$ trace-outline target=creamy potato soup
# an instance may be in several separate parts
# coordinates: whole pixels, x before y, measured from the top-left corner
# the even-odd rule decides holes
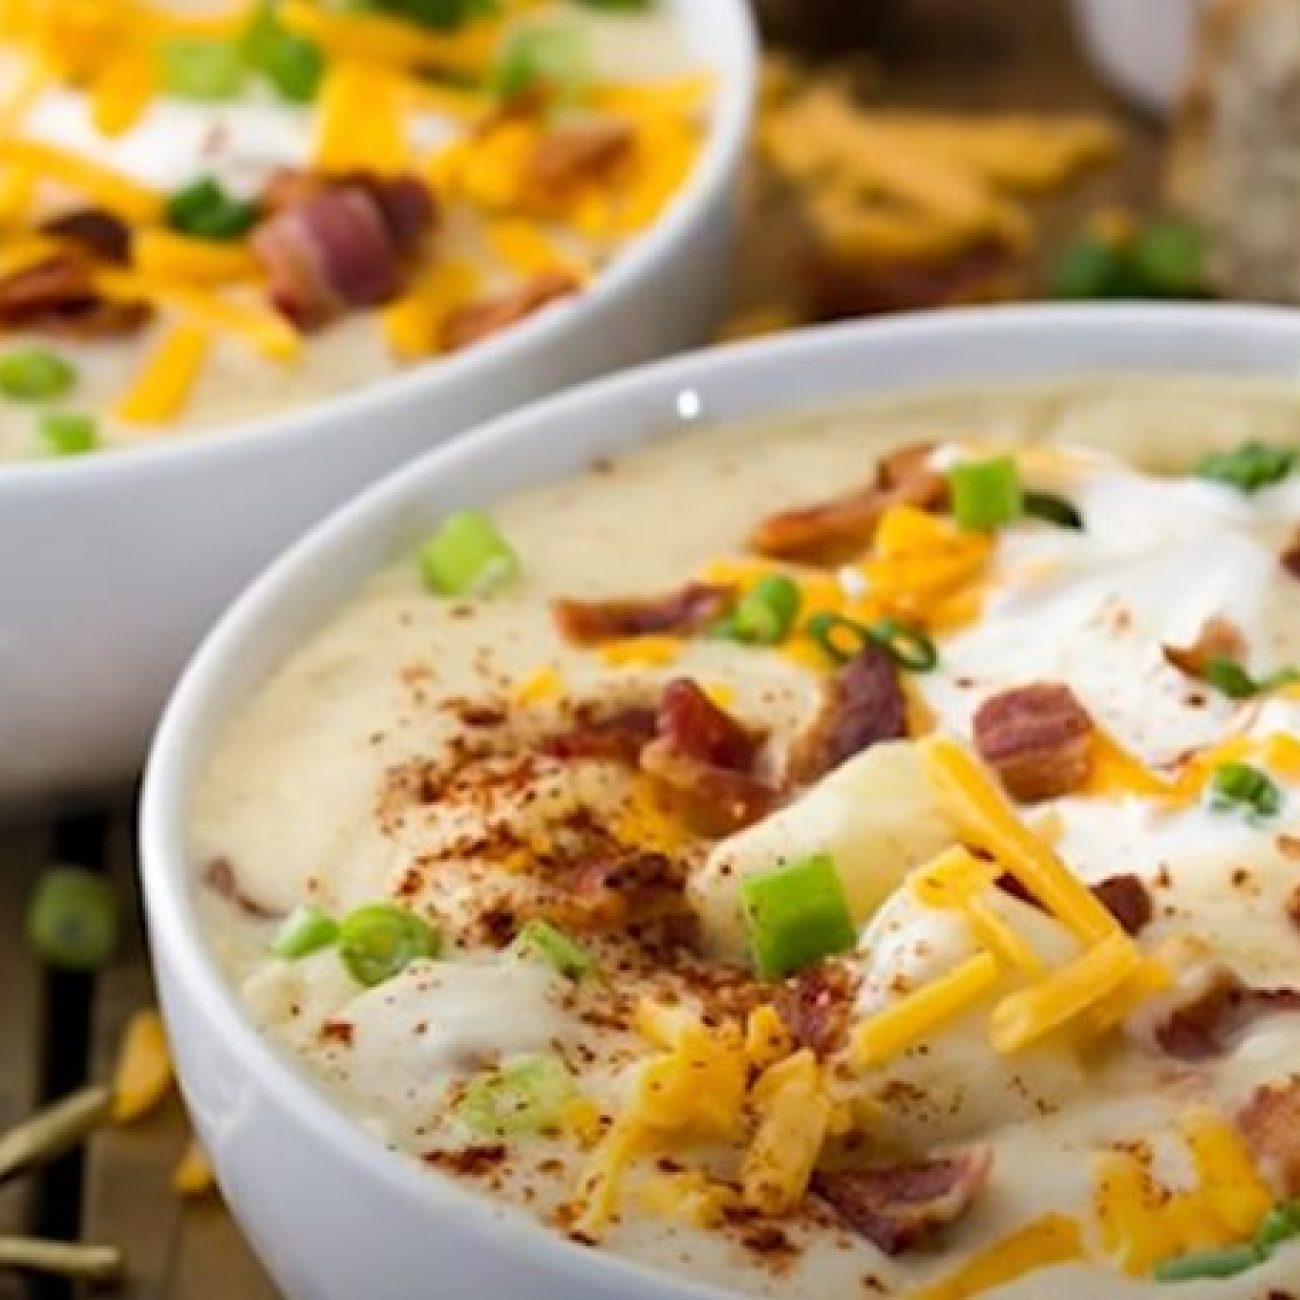
[[[1221,381],[1113,377],[1059,386],[921,394],[797,420],[672,438],[571,479],[443,520],[420,549],[377,576],[230,719],[192,807],[192,850],[211,943],[267,1037],[304,1061],[343,1109],[401,1156],[583,1244],[750,1296],[835,1297],[1283,1300],[1300,1292],[1300,392]]]
[[[468,347],[576,294],[659,217],[691,172],[704,129],[712,81],[692,60],[662,0],[188,0],[1,0],[0,5],[0,221],[0,461],[70,455],[234,424],[307,405]]]

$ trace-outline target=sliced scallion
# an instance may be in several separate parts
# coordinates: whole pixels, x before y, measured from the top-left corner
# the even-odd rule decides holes
[[[948,479],[954,517],[962,528],[973,531],[993,531],[1020,518],[1023,513],[1023,494],[1017,465],[1011,457],[1003,456],[977,461],[960,462],[949,469]]]
[[[283,98],[294,103],[309,103],[315,98],[324,73],[324,59],[320,50],[314,43],[285,27],[277,15],[274,0],[263,0],[241,41],[243,56],[248,66],[266,78]]]
[[[274,955],[289,960],[301,959],[336,943],[340,935],[340,925],[322,909],[314,905],[307,904],[296,908],[284,921],[272,945]]]
[[[38,423],[38,432],[41,442],[49,453],[56,456],[68,456],[84,454],[95,450],[99,444],[96,421],[89,415],[71,412],[50,412],[42,413]]]
[[[1230,451],[1210,455],[1201,460],[1194,471],[1198,477],[1232,486],[1245,493],[1253,493],[1279,482],[1291,473],[1296,463],[1296,452],[1290,449],[1257,442],[1248,442]]]
[[[76,380],[76,372],[68,361],[57,353],[47,348],[34,346],[12,350],[0,357],[0,393],[17,400],[26,401],[52,400],[64,396],[73,386]]]
[[[828,611],[817,614],[808,621],[804,631],[835,663],[845,663],[859,654],[870,645],[875,645],[886,652],[899,666],[910,672],[921,673],[932,671],[939,663],[938,651],[931,638],[920,629],[897,620],[883,619],[868,625]]]
[[[516,936],[514,947],[516,952],[535,956],[569,979],[579,982],[596,968],[595,959],[578,943],[558,927],[543,919],[536,919],[527,923]]]
[[[798,617],[801,601],[800,588],[790,579],[781,575],[769,575],[758,582],[739,600],[734,610],[721,629],[721,635],[744,644],[767,646],[778,645],[787,638]]]
[[[1164,1261],[1155,1268],[1154,1276],[1156,1281],[1166,1283],[1208,1279],[1225,1279],[1246,1271],[1263,1262],[1264,1256],[1253,1243],[1251,1244],[1195,1253]]]
[[[538,1055],[521,1058],[477,1078],[470,1083],[455,1111],[458,1121],[475,1136],[502,1139],[536,1135],[557,1130],[562,1123],[565,1111],[577,1095],[576,1085],[564,1063],[556,1057]]]
[[[498,590],[518,575],[520,566],[516,555],[489,516],[482,512],[466,510],[448,516],[434,535],[427,540],[419,554],[420,569],[426,586],[435,593],[449,596],[486,595]]]
[[[175,97],[201,101],[227,101],[235,98],[241,93],[247,66],[240,47],[230,42],[197,39],[177,39],[164,42],[157,49],[164,89]]]
[[[367,987],[379,985],[396,976],[416,959],[436,957],[441,949],[440,932],[410,911],[392,904],[380,903],[363,906],[350,914],[342,922],[339,931],[340,956],[347,969],[358,982]]]
[[[171,195],[167,209],[168,223],[173,229],[196,238],[221,241],[238,239],[248,232],[257,221],[257,209],[253,204],[234,198],[213,177],[204,177]]]
[[[1048,492],[1026,489],[1023,494],[1023,510],[1025,515],[1061,528],[1079,530],[1084,529],[1084,520],[1077,508],[1070,502],[1064,498]]]
[[[571,103],[583,97],[592,79],[591,54],[585,33],[577,26],[561,23],[537,23],[517,28],[506,39],[492,78],[494,90],[501,99],[509,101],[527,95],[540,93],[556,101]]]
[[[1266,818],[1275,815],[1281,807],[1281,794],[1276,784],[1263,772],[1248,764],[1232,762],[1223,764],[1215,770],[1210,787],[1211,807],[1219,811],[1239,810],[1260,818]]]
[[[781,978],[821,959],[851,948],[857,937],[841,880],[831,857],[819,855],[747,877],[741,884],[742,903],[751,951],[758,974],[767,979]]]
[[[104,878],[82,867],[60,866],[49,870],[39,880],[28,910],[27,932],[30,943],[45,962],[60,969],[82,971],[98,969],[110,961],[117,949],[119,931],[117,905],[112,888]]]

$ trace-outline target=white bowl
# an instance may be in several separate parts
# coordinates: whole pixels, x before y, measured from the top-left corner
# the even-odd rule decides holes
[[[196,865],[187,859],[186,819],[194,788],[220,730],[249,693],[377,568],[411,548],[450,507],[491,501],[517,488],[577,471],[595,456],[634,446],[685,422],[731,420],[923,384],[1058,376],[1101,369],[1177,370],[1300,379],[1300,314],[1273,309],[1186,306],[1001,308],[934,314],[815,332],[746,347],[712,350],[594,385],[504,419],[407,467],[322,525],[277,563],[226,616],[190,666],[166,714],[148,766],[142,816],[144,879],[151,944],[171,1039],[188,1103],[229,1203],[275,1279],[292,1300],[408,1300],[410,1296],[464,1300],[696,1300],[720,1294],[576,1247],[391,1154],[332,1104],[294,1063],[258,1034],[210,955],[195,909]]]
[[[1192,68],[1199,21],[1211,0],[1071,0],[1076,29],[1091,58],[1115,90],[1145,110],[1162,115],[1168,113],[1177,102]]]
[[[721,311],[729,268],[736,186],[742,166],[757,78],[757,49],[747,0],[667,0],[694,56],[719,75],[714,126],[694,176],[669,213],[584,295],[472,351],[289,416],[194,440],[64,463],[0,467],[0,805],[124,780],[136,771],[166,693],[202,633],[230,599],[286,542],[369,481],[463,429],[578,381],[695,345],[704,339]]]

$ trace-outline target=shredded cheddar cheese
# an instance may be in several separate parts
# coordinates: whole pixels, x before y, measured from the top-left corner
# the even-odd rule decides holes
[[[258,265],[245,246],[192,238],[159,228],[143,230],[136,235],[132,245],[132,261],[139,275],[146,279],[207,287],[213,287],[246,281],[258,275]]]
[[[503,218],[488,223],[486,234],[489,249],[505,266],[521,275],[530,276],[549,271],[560,270],[582,276],[587,272],[578,258],[560,249],[538,224],[522,218]]]
[[[117,416],[126,423],[140,425],[158,424],[173,419],[183,411],[208,352],[211,337],[205,328],[184,322],[172,328],[152,353],[142,371],[116,409]]]
[[[457,259],[448,259],[439,262],[417,280],[413,288],[384,311],[382,321],[389,344],[396,356],[405,360],[417,360],[439,351],[444,325],[453,312],[473,299],[481,280],[479,272],[467,262]]]
[[[402,85],[389,74],[365,64],[340,59],[330,66],[320,91],[314,164],[322,171],[344,174],[363,171],[392,175],[411,170],[413,162],[406,134],[405,112],[406,96]]]
[[[766,1068],[751,1091],[750,1102],[758,1117],[758,1127],[744,1158],[742,1173],[743,1204],[748,1208],[767,1215],[787,1214],[802,1202],[831,1125],[832,1106],[822,1084],[821,1073],[814,1054],[806,1048]]]
[[[603,662],[610,667],[664,666],[675,661],[682,652],[682,641],[678,638],[667,636],[643,636],[608,642],[600,647],[599,654]]]
[[[994,1288],[1013,1282],[1033,1272],[1085,1258],[1085,1250],[1082,1230],[1075,1219],[1059,1214],[1048,1214],[974,1256],[943,1280],[913,1293],[912,1300],[968,1300]]]
[[[766,1004],[752,1011],[746,1022],[745,1045],[746,1058],[751,1067],[764,1070],[790,1054],[794,1048],[793,1039],[780,1014],[773,1006]]]
[[[148,224],[161,220],[165,201],[162,195],[91,159],[47,143],[15,138],[0,141],[0,164],[30,168],[37,177],[51,180],[89,197],[133,223]]]
[[[563,696],[565,689],[564,681],[557,667],[553,664],[545,664],[516,687],[514,699],[523,707],[532,707],[555,700]]]

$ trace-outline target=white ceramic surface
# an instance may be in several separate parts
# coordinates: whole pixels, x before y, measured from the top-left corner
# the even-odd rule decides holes
[[[449,507],[490,501],[521,486],[568,474],[598,455],[633,446],[685,421],[731,420],[923,384],[1058,376],[1107,369],[1216,372],[1300,380],[1300,314],[1277,310],[1204,307],[1047,307],[950,312],[815,332],[766,343],[697,354],[576,391],[504,420],[420,460],[369,492],[298,544],[227,615],[191,665],[164,718],[147,773],[142,824],[144,879],[151,943],[172,1042],[185,1093],[227,1199],[282,1289],[293,1300],[665,1300],[700,1300],[714,1293],[652,1274],[559,1240],[394,1157],[338,1111],[287,1058],[257,1034],[208,954],[196,916],[185,832],[188,801],[217,733],[243,698],[377,567],[406,552]]]
[[[717,70],[720,85],[712,138],[689,187],[662,221],[584,295],[475,350],[300,413],[199,440],[60,463],[0,466],[0,808],[129,778],[136,771],[166,693],[202,633],[235,593],[288,541],[359,488],[418,453],[492,416],[585,379],[703,342],[721,311],[729,267],[736,184],[743,158],[757,76],[756,46],[747,0],[669,0],[695,57]]]
[[[1076,28],[1091,58],[1116,91],[1149,112],[1167,114],[1177,102],[1190,71],[1195,49],[1197,25],[1210,0],[1071,0]]]

